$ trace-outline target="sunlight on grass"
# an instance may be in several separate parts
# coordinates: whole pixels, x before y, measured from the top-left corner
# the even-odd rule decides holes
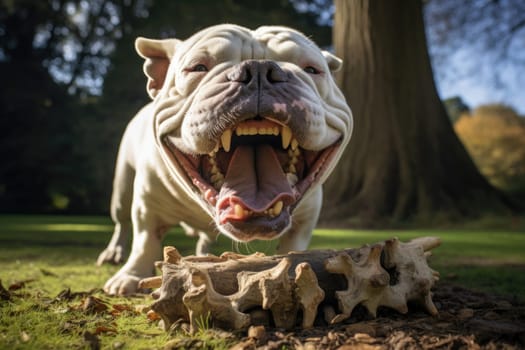
[[[110,225],[104,225],[82,224],[22,224],[12,225],[11,227],[5,228],[14,231],[44,231],[67,232],[111,232],[114,226]]]
[[[113,229],[110,219],[102,217],[0,216],[0,279],[5,287],[20,281],[26,281],[23,288],[12,293],[22,296],[10,302],[0,302],[0,348],[19,349],[45,348],[50,349],[87,348],[82,332],[109,329],[98,334],[102,348],[123,347],[129,349],[160,348],[167,343],[182,347],[199,346],[203,348],[228,348],[228,339],[221,339],[209,329],[193,337],[185,333],[169,335],[142,314],[130,312],[119,318],[107,313],[89,315],[79,309],[83,299],[78,297],[68,301],[55,300],[62,291],[69,289],[73,292],[83,292],[94,291],[94,295],[108,304],[148,304],[152,302],[150,297],[130,298],[116,298],[105,296],[100,289],[108,278],[118,270],[118,266],[95,266],[95,259],[109,241]],[[525,299],[525,234],[517,231],[460,230],[355,230],[317,229],[312,239],[310,249],[331,249],[356,248],[394,237],[404,241],[423,236],[438,236],[442,241],[442,245],[434,250],[429,264],[440,272],[443,280],[474,289]],[[212,251],[217,255],[224,251],[233,251],[245,254],[260,252],[270,255],[275,252],[277,242],[267,242],[236,243],[220,235]],[[163,245],[173,245],[184,255],[193,254],[197,238],[185,236],[180,228],[172,228],[166,238]]]

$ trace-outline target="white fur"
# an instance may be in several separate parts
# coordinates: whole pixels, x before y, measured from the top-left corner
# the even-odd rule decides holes
[[[169,160],[162,147],[161,135],[180,130],[182,147],[197,153],[209,153],[214,146],[211,142],[193,139],[184,122],[192,101],[209,79],[226,67],[230,67],[248,58],[274,60],[297,74],[302,83],[313,88],[317,93],[310,98],[317,98],[325,116],[317,121],[316,128],[305,131],[310,137],[303,142],[311,149],[322,149],[342,135],[342,144],[335,158],[339,158],[350,137],[352,126],[352,118],[349,108],[329,72],[338,69],[341,63],[336,57],[320,50],[308,39],[298,32],[282,27],[262,27],[254,31],[231,25],[221,25],[203,30],[186,41],[175,40],[151,41],[142,38],[137,41],[137,50],[146,60],[145,71],[149,78],[148,91],[154,100],[140,111],[130,123],[124,134],[117,159],[111,207],[112,218],[116,224],[113,236],[108,246],[99,256],[98,263],[122,261],[129,235],[133,231],[133,242],[128,260],[118,272],[105,283],[104,290],[110,294],[127,294],[136,292],[138,280],[152,275],[154,262],[160,258],[162,237],[169,227],[181,223],[186,232],[200,237],[197,253],[206,253],[208,244],[219,234],[209,209],[202,201],[198,192],[185,179],[185,174]],[[294,211],[290,226],[280,237],[279,252],[306,249],[320,212],[322,199],[321,184],[336,165],[333,161],[316,187],[310,188]],[[197,49],[207,48],[209,54],[221,61],[204,79],[197,81],[187,78],[181,70]],[[306,57],[322,64],[328,73],[325,77],[312,79],[303,72],[299,65]],[[156,56],[165,53],[169,68],[161,78],[163,83],[159,85]],[[224,39],[218,40],[217,33],[221,33]]]

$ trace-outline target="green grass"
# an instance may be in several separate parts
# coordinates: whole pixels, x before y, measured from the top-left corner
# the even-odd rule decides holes
[[[67,299],[56,298],[60,292],[70,288],[72,292],[87,292],[99,287],[118,269],[114,266],[95,267],[94,261],[109,239],[112,231],[112,224],[108,218],[91,217],[9,216],[0,216],[0,278],[5,288],[18,281],[29,280],[24,288],[12,292],[14,296],[11,301],[0,301],[0,349],[53,349],[90,348],[84,332],[96,333],[102,348],[146,349],[163,347],[166,343],[183,348],[227,348],[232,340],[218,335],[212,330],[205,330],[192,337],[181,331],[170,336],[158,327],[157,322],[149,321],[145,315],[134,311],[134,306],[151,303],[150,297],[121,298],[107,297],[98,289],[93,295],[101,299],[109,309],[98,313],[89,313],[81,308],[86,296],[81,295]],[[503,230],[463,229],[383,231],[317,229],[311,245],[311,249],[357,247],[396,236],[405,241],[415,237],[431,235],[441,237],[442,245],[434,250],[430,265],[441,272],[442,278],[467,287],[525,300],[525,234],[522,227]],[[221,236],[214,247],[215,254],[228,249],[248,254],[257,251],[273,254],[276,242],[260,242],[248,244],[235,244]],[[165,245],[175,245],[185,256],[193,252],[195,239],[182,234],[181,229],[173,229],[165,240]],[[113,305],[128,305],[130,310],[119,313],[112,312]]]

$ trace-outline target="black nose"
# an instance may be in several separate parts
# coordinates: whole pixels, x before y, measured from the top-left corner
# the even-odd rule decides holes
[[[240,63],[233,67],[233,69],[227,76],[230,81],[235,82],[239,82],[247,85],[252,84],[256,84],[259,86],[267,84],[273,84],[287,81],[287,75],[279,66],[279,65],[272,61],[262,60],[248,60]]]

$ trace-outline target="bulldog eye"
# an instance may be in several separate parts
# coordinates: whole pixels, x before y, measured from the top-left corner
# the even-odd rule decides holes
[[[208,68],[203,64],[198,64],[194,66],[189,70],[192,72],[207,72],[208,70]]]
[[[316,75],[322,73],[319,70],[312,66],[307,66],[303,69],[306,73]]]

